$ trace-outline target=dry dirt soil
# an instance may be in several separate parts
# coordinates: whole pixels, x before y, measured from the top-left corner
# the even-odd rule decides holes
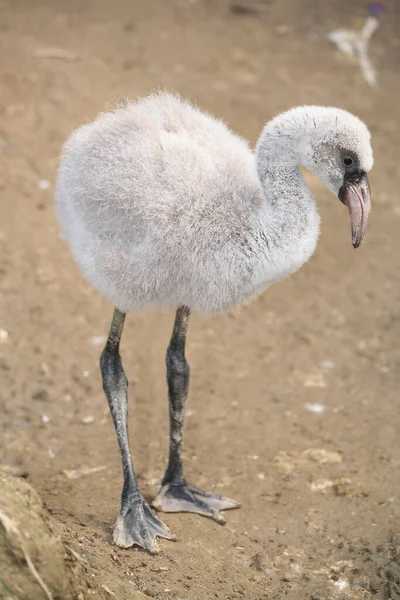
[[[368,12],[366,2],[287,0],[229,4],[226,0],[1,0],[0,5],[0,133],[1,355],[0,461],[7,473],[22,476],[36,489],[76,559],[84,565],[75,599],[127,599],[234,600],[398,600],[400,596],[400,488],[399,393],[400,281],[399,228],[400,18],[398,0],[385,1],[382,23],[372,42],[371,55],[378,70],[379,88],[368,88],[355,65],[337,56],[324,35],[337,26],[360,25]],[[99,375],[98,359],[113,307],[85,282],[60,236],[53,210],[53,191],[60,148],[71,130],[124,97],[136,98],[155,88],[177,91],[219,116],[254,143],[265,121],[281,110],[303,103],[337,105],[357,113],[371,128],[376,160],[370,179],[373,195],[373,210],[367,241],[359,251],[352,250],[347,210],[321,185],[312,181],[323,219],[320,241],[314,257],[298,274],[268,290],[260,299],[239,312],[213,317],[192,315],[187,348],[192,374],[184,453],[187,478],[196,485],[239,499],[243,508],[227,513],[227,526],[190,514],[162,516],[177,536],[177,542],[161,541],[161,553],[156,558],[136,549],[120,550],[111,544],[112,529],[118,510],[122,479],[118,449]],[[134,461],[145,497],[153,498],[167,461],[168,421],[164,355],[172,325],[174,311],[129,315],[122,344],[124,364],[130,381],[130,433]],[[3,598],[47,598],[37,585],[30,595],[7,592],[3,584]]]

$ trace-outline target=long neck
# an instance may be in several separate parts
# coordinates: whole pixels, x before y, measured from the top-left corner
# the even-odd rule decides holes
[[[319,217],[314,198],[299,169],[302,159],[302,149],[307,141],[307,128],[303,119],[298,127],[291,111],[278,117],[266,126],[257,144],[256,153],[257,169],[264,196],[264,201],[260,209],[259,222],[263,236],[269,243],[268,253],[275,264],[284,271],[292,272],[308,259],[314,251],[319,231]]]

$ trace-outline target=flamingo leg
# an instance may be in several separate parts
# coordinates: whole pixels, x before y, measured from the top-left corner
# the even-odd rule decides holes
[[[225,523],[225,519],[219,511],[239,507],[237,502],[228,498],[202,491],[188,484],[183,476],[182,455],[183,429],[185,410],[189,386],[190,368],[185,356],[185,345],[190,311],[189,307],[181,306],[177,311],[173,330],[166,357],[170,423],[170,437],[169,460],[166,472],[162,481],[162,486],[160,492],[152,502],[152,506],[158,510],[166,512],[193,512],[212,518],[221,524]]]
[[[115,309],[109,335],[100,360],[100,365],[104,389],[109,405],[120,449],[122,461],[124,482],[121,498],[121,508],[115,527],[113,538],[115,544],[123,548],[127,548],[136,544],[153,553],[158,552],[157,536],[169,539],[174,539],[173,535],[165,524],[156,517],[140,493],[131,458],[128,434],[128,399],[127,395],[128,383],[123,368],[119,350],[120,340],[126,315]]]

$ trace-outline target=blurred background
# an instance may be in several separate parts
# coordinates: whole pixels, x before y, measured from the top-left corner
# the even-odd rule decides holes
[[[52,517],[51,526],[62,538],[61,567],[51,567],[54,553],[36,545],[31,554],[43,559],[38,568],[51,597],[31,572],[25,572],[0,534],[5,569],[0,576],[0,598],[173,598],[182,600],[227,599],[400,599],[399,516],[400,468],[399,419],[399,232],[400,6],[396,0],[370,5],[364,1],[260,0],[51,0],[0,0],[0,275],[0,415],[0,498],[18,522],[24,510],[36,510],[35,493],[11,476],[21,477],[36,489]],[[316,255],[297,274],[267,291],[258,301],[230,315],[192,317],[187,343],[192,376],[185,434],[185,458],[188,480],[208,490],[213,488],[244,503],[240,510],[228,513],[226,527],[193,515],[162,516],[178,538],[177,543],[161,542],[162,552],[155,559],[138,550],[123,551],[111,545],[111,532],[118,509],[122,480],[118,449],[99,375],[98,361],[112,315],[112,307],[84,281],[61,238],[52,207],[58,157],[65,138],[78,126],[127,97],[134,99],[157,88],[177,92],[221,118],[254,144],[265,122],[280,111],[299,104],[334,105],[355,112],[371,129],[376,164],[370,176],[373,208],[367,240],[359,251],[352,250],[348,212],[319,182],[309,178],[322,214],[322,231]],[[121,348],[130,386],[130,431],[133,455],[142,491],[151,499],[167,462],[168,420],[164,357],[173,321],[173,311],[129,315]],[[371,15],[379,20],[367,50],[376,74],[376,85],[365,80],[356,57],[345,56],[326,36],[336,29],[352,29],[352,44]]]

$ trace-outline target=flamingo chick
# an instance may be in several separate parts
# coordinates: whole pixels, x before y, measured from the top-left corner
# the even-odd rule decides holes
[[[152,552],[158,551],[157,537],[175,538],[166,525],[158,519],[140,493],[132,464],[128,435],[127,381],[118,350],[126,313],[142,309],[176,307],[175,323],[166,356],[170,422],[169,462],[160,491],[151,506],[165,512],[195,512],[225,523],[220,511],[240,506],[233,500],[198,489],[185,481],[182,464],[182,432],[189,381],[189,366],[185,358],[185,343],[190,310],[208,313],[226,311],[256,295],[276,281],[297,270],[314,252],[319,232],[319,216],[314,199],[298,168],[302,165],[318,176],[349,209],[353,247],[359,247],[365,235],[370,207],[370,192],[367,175],[373,164],[369,130],[358,118],[341,109],[310,106],[297,107],[277,116],[265,126],[253,153],[245,141],[231,132],[225,124],[174,95],[160,92],[105,114],[75,130],[65,145],[60,163],[56,193],[58,218],[74,257],[87,279],[116,306],[109,335],[100,362],[104,390],[109,404],[122,457],[124,480],[120,511],[114,531],[114,543],[121,547],[140,546]]]

